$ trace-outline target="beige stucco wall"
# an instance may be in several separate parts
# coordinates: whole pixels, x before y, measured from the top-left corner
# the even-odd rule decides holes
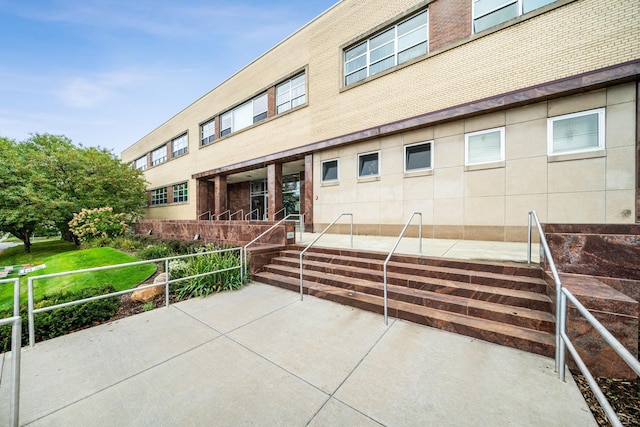
[[[189,179],[192,174],[224,166],[436,110],[635,59],[640,51],[640,2],[633,0],[588,0],[560,1],[543,9],[547,11],[500,30],[473,36],[459,44],[431,54],[408,66],[402,67],[346,89],[342,87],[342,50],[345,45],[362,37],[375,28],[390,22],[412,7],[428,3],[409,0],[344,0],[150,133],[122,153],[123,161],[129,162],[188,130],[190,154],[147,170],[146,176],[152,188]],[[231,108],[305,67],[307,71],[307,106],[271,119],[199,148],[199,124]],[[485,221],[486,213],[476,216],[473,206],[489,195],[470,190],[469,194],[462,193],[465,184],[455,170],[459,165],[452,165],[431,177],[417,178],[415,182],[429,186],[428,180],[434,180],[434,200],[442,200],[433,206],[434,221],[453,212],[456,222]],[[196,216],[194,183],[188,206],[149,209],[149,218],[176,218],[192,219]],[[474,125],[458,123],[437,128],[432,131],[450,133],[451,144],[438,144],[450,151],[460,131],[448,128]],[[461,216],[459,208],[463,196],[467,197],[470,209],[468,216]],[[441,183],[454,185],[455,196],[443,197]],[[498,172],[484,171],[477,174],[479,178],[494,179]],[[544,209],[553,217],[563,218],[562,208],[558,211],[553,208]],[[363,188],[358,188],[366,193],[356,196],[367,204],[372,196]],[[615,214],[588,214],[589,218],[599,216],[613,221]],[[561,194],[565,189],[549,187],[550,194]],[[511,113],[502,113],[496,120],[508,121]],[[548,173],[557,174],[558,167],[547,165]],[[615,190],[620,200],[628,188]],[[501,218],[506,222],[515,221],[504,213]],[[512,198],[510,204],[523,203],[522,199]],[[614,199],[607,199],[613,213]],[[517,126],[534,126],[524,121]],[[385,213],[381,220],[386,220],[392,213]],[[400,146],[403,137],[395,137]]]
[[[393,233],[416,211],[423,213],[424,224],[434,225],[434,236],[455,238],[468,237],[514,240],[523,238],[529,210],[536,210],[542,222],[555,223],[634,223],[635,216],[635,128],[624,124],[635,123],[635,84],[631,83],[574,96],[482,116],[321,152],[314,156],[314,221],[318,224],[328,224],[341,212],[353,212],[355,223],[374,225],[369,232]],[[556,158],[547,156],[547,118],[605,106],[605,150],[597,153],[582,153]],[[500,165],[464,167],[465,133],[505,126],[505,162]],[[434,171],[405,174],[403,170],[403,146],[411,143],[434,140]],[[380,150],[380,179],[358,180],[357,175],[357,154]],[[339,183],[321,183],[321,161],[339,158]]]

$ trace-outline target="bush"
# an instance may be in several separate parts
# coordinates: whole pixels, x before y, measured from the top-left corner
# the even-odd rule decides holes
[[[213,273],[208,275],[179,282],[176,283],[174,290],[176,296],[179,300],[194,297],[202,297],[225,290],[233,290],[239,288],[249,280],[246,277],[241,279],[241,269],[235,269],[226,271]],[[169,263],[169,268],[171,279],[175,279],[235,267],[239,265],[239,259],[236,253],[230,252],[208,254],[191,257],[173,261]],[[201,248],[198,252],[204,252],[216,250],[212,245],[208,245]]]
[[[34,316],[35,337],[36,341],[40,341],[60,336],[88,327],[93,326],[110,319],[117,311],[121,302],[119,297],[111,297],[99,300],[36,314]],[[45,296],[34,303],[34,308],[40,308],[109,293],[116,291],[112,285],[104,285],[99,287],[85,288],[78,291]],[[28,310],[26,302],[20,306],[20,314],[22,318],[22,345],[28,345]],[[11,347],[11,325],[0,328],[0,351],[8,351]],[[12,317],[13,309],[0,313],[0,318]]]
[[[129,226],[127,223],[127,216],[123,213],[114,213],[112,207],[105,207],[94,209],[84,209],[79,213],[74,213],[73,219],[69,223],[70,231],[82,242],[98,238],[110,238],[126,234],[129,230]]]

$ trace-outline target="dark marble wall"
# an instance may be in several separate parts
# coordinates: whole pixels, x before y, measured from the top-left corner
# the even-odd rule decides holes
[[[243,210],[243,215],[248,214],[251,209],[250,206],[250,181],[233,184],[229,184],[227,188],[229,203],[229,208],[232,213]],[[240,217],[239,213],[232,219],[237,220],[244,220],[244,217]]]
[[[212,242],[230,245],[245,245],[256,237],[270,228],[274,224],[270,222],[246,221],[206,221],[184,220],[140,220],[135,223],[134,232],[139,235],[147,235],[151,229],[152,235],[156,237],[171,239],[192,240],[197,233],[202,241]],[[295,224],[287,222],[275,228],[257,242],[256,246],[267,244],[282,246],[294,243],[295,236],[287,240],[287,235],[293,236],[295,232]]]

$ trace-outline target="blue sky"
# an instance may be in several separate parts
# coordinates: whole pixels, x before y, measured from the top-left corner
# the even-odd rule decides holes
[[[223,0],[48,0],[0,0],[0,136],[22,141],[32,133],[62,134],[85,146],[98,146],[112,150],[116,155],[201,96],[333,5],[338,0]]]

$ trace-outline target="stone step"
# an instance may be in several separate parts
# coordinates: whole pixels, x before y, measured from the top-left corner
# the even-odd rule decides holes
[[[395,318],[403,319],[495,343],[547,356],[553,356],[555,340],[553,334],[547,331],[541,331],[473,316],[468,314],[482,308],[472,307],[467,309],[467,314],[453,312],[416,304],[401,300],[388,299],[388,316]],[[353,289],[340,288],[308,280],[304,280],[304,287],[305,293],[347,305],[383,314],[384,308],[383,297]],[[265,271],[255,275],[255,280],[272,285],[299,292],[299,278],[286,276],[270,271]],[[550,319],[545,319],[540,323],[548,323]]]
[[[471,299],[502,304],[510,306],[521,307],[548,312],[551,312],[551,301],[548,296],[540,293],[500,287],[460,282],[416,275],[388,272],[387,279],[387,284],[416,290],[449,295]],[[357,280],[363,281],[375,288],[378,284],[382,288],[384,272],[349,266],[335,266],[313,261],[305,260],[303,272],[306,279],[336,287],[347,288]],[[291,277],[299,277],[299,263],[291,263],[291,258],[283,257],[277,257],[265,268],[269,271]]]
[[[503,296],[500,301],[495,302],[464,297],[438,292],[388,284],[387,288],[388,298],[434,308],[503,322],[525,327],[550,331],[554,329],[554,317],[545,309],[550,308],[550,300],[545,296],[533,294],[528,298],[520,297],[519,299]],[[374,282],[360,278],[346,278],[341,274],[310,271],[304,271],[304,280],[348,290],[354,290],[361,293],[366,293],[382,297],[384,290],[383,282]],[[274,264],[269,266],[266,271],[285,277],[294,278],[299,282],[299,270]],[[532,308],[540,300],[544,301],[543,309]],[[512,301],[520,305],[508,304]]]
[[[393,272],[422,277],[427,277],[464,283],[470,283],[515,289],[539,293],[544,293],[547,285],[541,277],[541,272],[539,268],[534,272],[540,277],[531,277],[535,269],[515,266],[501,269],[496,266],[492,271],[483,271],[491,269],[482,263],[467,263],[456,260],[438,265],[412,263],[407,263],[392,258],[387,267],[388,273]],[[373,272],[383,272],[384,259],[362,258],[348,254],[343,255],[309,252],[304,254],[304,265],[311,265],[310,261],[341,268],[345,266],[354,267]],[[299,252],[291,250],[282,251],[276,262],[300,265]]]

